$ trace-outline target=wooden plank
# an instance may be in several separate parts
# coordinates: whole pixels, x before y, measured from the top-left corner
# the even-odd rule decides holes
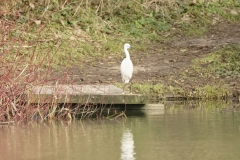
[[[147,100],[147,97],[143,95],[139,94],[122,94],[122,89],[119,88],[113,85],[59,85],[55,86],[36,86],[32,88],[31,96],[32,96],[30,99],[31,103],[78,103],[82,104],[89,103],[113,104],[145,104]]]

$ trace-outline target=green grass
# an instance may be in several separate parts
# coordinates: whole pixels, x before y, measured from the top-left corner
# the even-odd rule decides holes
[[[198,110],[204,112],[208,112],[212,113],[216,112],[223,111],[228,108],[229,108],[229,103],[227,101],[221,100],[202,100],[198,101],[184,101],[180,103],[173,103],[167,104],[165,105],[165,109],[166,113],[175,113],[181,111],[192,109]]]
[[[157,84],[153,85],[148,83],[142,84],[138,83],[134,83],[133,86],[133,90],[134,88],[135,92],[148,95],[151,96],[162,96],[164,92],[164,86],[161,84]]]
[[[222,99],[226,98],[230,96],[230,92],[226,86],[211,85],[207,85],[203,87],[196,87],[194,93],[193,92],[190,96],[188,92],[183,89],[179,87],[173,86],[166,86],[162,84],[155,84],[155,85],[148,83],[141,84],[139,83],[134,83],[133,85],[133,89],[134,93],[137,93],[144,94],[152,98],[155,97],[160,98],[164,98],[164,94],[169,93],[176,94],[174,95],[180,94],[183,96],[184,96],[189,99],[190,98],[206,99],[210,100],[211,99]]]
[[[0,15],[1,19],[14,24],[5,38],[11,40],[16,39],[19,43],[19,47],[24,44],[32,47],[30,48],[21,48],[21,54],[27,59],[29,54],[34,51],[38,55],[35,57],[41,60],[47,55],[51,55],[55,58],[47,57],[45,66],[48,66],[49,60],[54,62],[51,67],[66,66],[73,65],[84,59],[94,60],[94,58],[110,56],[120,57],[123,43],[128,42],[134,45],[136,43],[140,44],[139,50],[144,49],[150,42],[157,41],[162,41],[165,39],[162,35],[172,31],[173,28],[177,29],[178,33],[183,33],[187,35],[202,35],[207,31],[207,26],[215,24],[222,21],[238,21],[240,18],[240,8],[239,1],[217,1],[199,2],[195,3],[191,2],[184,2],[173,0],[160,0],[155,2],[148,0],[142,2],[139,0],[126,2],[122,0],[117,1],[111,0],[96,1],[86,0],[80,1],[76,0],[68,1],[45,1],[36,2],[26,1],[2,1],[0,7]],[[6,59],[11,60],[13,56],[20,52],[13,49]],[[13,45],[9,43],[4,45]]]
[[[196,97],[199,97],[201,99],[209,99],[207,100],[214,99],[222,99],[230,96],[230,93],[228,89],[226,88],[228,87],[223,86],[219,86],[215,85],[211,86],[209,85],[207,85],[203,87],[197,87],[196,90]]]
[[[2,22],[11,24],[6,28],[4,24],[0,29],[2,33],[6,33],[3,38],[8,43],[2,43],[6,54],[2,55],[5,62],[16,62],[16,57],[26,64],[33,59],[36,63],[40,63],[41,67],[50,68],[56,68],[75,65],[85,61],[93,61],[98,58],[102,58],[110,56],[114,57],[118,59],[122,56],[122,47],[125,42],[129,42],[134,46],[136,50],[146,50],[147,46],[152,42],[166,41],[163,35],[167,35],[172,32],[189,36],[202,36],[207,30],[208,26],[214,25],[223,21],[240,21],[240,1],[213,1],[203,2],[199,1],[195,3],[186,1],[166,0],[161,0],[154,2],[149,0],[143,1],[138,0],[126,2],[122,0],[117,1],[111,0],[96,1],[86,0],[81,1],[75,0],[71,1],[41,1],[37,2],[7,1],[1,2],[0,9],[0,15]],[[240,77],[239,56],[239,45],[235,46],[227,46],[214,52],[202,59],[198,59],[194,61],[194,69],[204,74],[210,74],[214,73],[220,76]],[[169,92],[176,94],[188,95],[182,88],[171,86],[165,86],[161,84],[147,84],[134,84],[133,88],[140,93],[162,97],[164,93]],[[197,88],[196,95],[204,97],[218,97],[226,94],[225,90],[221,91],[216,87],[206,86],[202,88]],[[170,34],[169,39],[174,38]]]
[[[148,96],[154,98],[152,97],[162,98],[164,97],[164,93],[165,94],[168,92],[175,94],[187,95],[183,89],[179,87],[173,86],[166,86],[162,84],[158,83],[157,84],[145,83],[143,84],[139,83],[135,83],[134,82],[133,87],[134,92],[147,95]]]
[[[199,59],[195,59],[193,62],[193,66],[196,71],[199,72],[206,74],[214,74],[218,76],[228,77],[237,78],[235,77],[240,77],[240,54],[239,56],[240,50],[240,44],[236,44],[238,45],[226,46],[222,47],[219,49],[207,55],[203,58]]]
[[[221,77],[222,78],[236,78],[240,77],[240,44],[236,44],[234,45],[230,45],[221,47],[215,51],[199,59],[195,59],[193,62],[193,69],[198,73],[202,75],[207,77],[209,76],[217,78]],[[218,99],[231,96],[230,91],[228,87],[219,82],[219,84],[213,85],[207,85],[203,87],[200,87],[196,88],[196,96],[199,97],[207,99]]]

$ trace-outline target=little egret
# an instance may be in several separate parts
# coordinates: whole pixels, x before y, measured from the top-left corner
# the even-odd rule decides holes
[[[129,55],[128,49],[131,48],[130,44],[126,43],[125,45],[124,43],[124,51],[126,56],[121,63],[120,69],[121,73],[122,81],[124,82],[123,91],[123,95],[124,93],[124,89],[126,84],[129,83],[132,77],[133,70],[133,66],[132,62],[130,58],[130,53]],[[130,94],[132,94],[132,87],[130,84]]]

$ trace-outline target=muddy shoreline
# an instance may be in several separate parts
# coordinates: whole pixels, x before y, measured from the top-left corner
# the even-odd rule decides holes
[[[193,36],[185,37],[175,31],[170,34],[172,38],[168,38],[165,42],[152,42],[145,51],[130,50],[130,54],[134,65],[134,69],[132,81],[134,83],[141,83],[162,84],[165,86],[170,86],[182,88],[188,94],[194,93],[196,87],[202,87],[208,85],[223,85],[229,89],[233,93],[232,97],[238,97],[240,89],[240,78],[223,77],[212,75],[206,77],[195,71],[194,72],[192,61],[212,52],[220,47],[228,45],[232,45],[240,43],[240,24],[236,23],[223,23],[216,26],[210,27],[206,33],[202,36]],[[79,65],[68,70],[69,76],[76,84],[111,84],[122,83],[119,68],[122,59],[110,56],[105,58],[100,58],[95,60],[85,61],[81,61]],[[63,70],[57,72],[55,76],[58,76],[67,71]],[[124,58],[124,52],[121,57]],[[133,46],[139,44],[131,44]],[[178,93],[174,93],[175,95],[179,95]]]

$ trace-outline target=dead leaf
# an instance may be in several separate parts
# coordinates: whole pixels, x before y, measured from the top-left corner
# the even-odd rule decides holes
[[[34,20],[34,22],[38,25],[42,24],[41,23],[41,20]]]
[[[238,12],[234,10],[232,10],[229,12],[233,15],[238,15]]]
[[[33,10],[35,7],[36,6],[32,3],[30,3],[29,5]]]

